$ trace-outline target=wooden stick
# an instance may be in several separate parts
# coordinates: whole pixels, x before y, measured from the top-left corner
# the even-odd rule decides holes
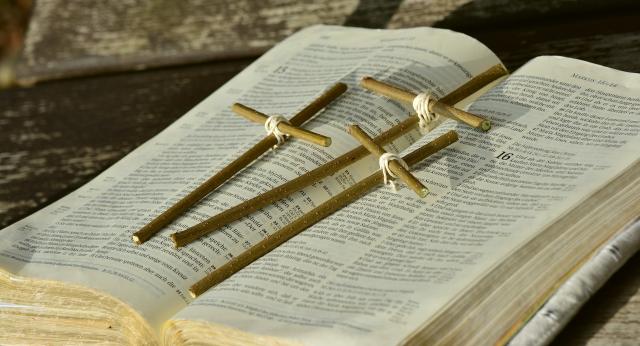
[[[215,231],[223,226],[250,214],[314,183],[341,170],[369,154],[366,148],[359,146],[337,158],[301,176],[283,184],[261,195],[257,196],[208,219],[185,230],[175,233],[170,236],[176,247],[181,247],[190,243],[205,235]],[[454,104],[479,90],[487,84],[507,74],[502,65],[496,65],[479,75],[473,78],[441,99],[445,103]],[[372,140],[379,145],[385,145],[414,129],[418,122],[418,117],[409,117]]]
[[[383,181],[382,172],[378,171],[325,202],[251,247],[247,250],[224,264],[190,287],[189,292],[194,298],[228,278],[232,275],[309,227],[364,195]],[[457,141],[458,137],[456,131],[449,131],[435,140],[417,149],[403,158],[408,165],[414,165],[440,150]]]
[[[484,87],[485,86],[501,77],[505,76],[509,74],[508,70],[501,64],[496,64],[483,72],[479,75],[473,78],[476,82]],[[453,102],[450,100],[461,100],[469,96],[480,89],[472,90],[473,89],[469,83],[465,83],[464,85],[458,88],[450,93],[446,96],[439,100],[444,103],[453,106],[460,101]]]
[[[491,127],[490,121],[486,119],[468,112],[455,108],[435,99],[431,99],[428,106],[430,111],[442,116],[465,123],[475,128],[478,128],[484,131],[488,131]],[[361,81],[361,85],[365,88],[396,100],[409,103],[412,103],[417,94],[381,81],[376,80],[371,77],[364,77]]]
[[[135,244],[142,244],[192,206],[225,182],[278,143],[275,137],[270,135],[264,138],[251,148],[203,183],[164,212],[159,215],[138,231],[131,236]],[[341,95],[348,89],[345,83],[337,83],[299,112],[289,120],[292,125],[297,126],[301,125]]]
[[[319,145],[326,147],[330,146],[331,142],[331,138],[315,133],[311,131],[282,122],[278,124],[278,129],[284,134]],[[232,107],[232,111],[248,120],[258,123],[263,124],[267,121],[268,116],[256,110],[239,103],[235,103]]]
[[[429,191],[422,183],[398,162],[394,160],[389,162],[389,169],[394,175],[398,177],[420,197],[422,198],[426,197]],[[367,134],[357,125],[352,125],[347,128],[347,132],[351,135],[371,153],[379,159],[386,151],[380,146],[374,142],[371,137]]]

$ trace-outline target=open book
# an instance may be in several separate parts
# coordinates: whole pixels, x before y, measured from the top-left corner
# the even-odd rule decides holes
[[[406,153],[450,130],[457,131],[461,140],[423,162],[412,171],[432,192],[422,200],[405,188],[395,192],[381,187],[313,226],[197,298],[189,297],[188,287],[247,248],[378,169],[377,160],[369,156],[346,169],[183,248],[175,249],[167,236],[300,175],[359,145],[344,130],[354,122],[374,136],[412,115],[409,106],[370,93],[357,86],[363,76],[370,75],[417,92],[428,89],[439,98],[500,61],[490,50],[471,37],[446,30],[424,28],[385,30],[316,26],[302,30],[275,47],[172,125],[80,189],[35,214],[3,230],[0,242],[0,265],[4,270],[0,284],[0,339],[24,343],[89,342],[150,344],[165,343],[354,345],[453,342],[457,344],[506,343],[544,303],[557,288],[640,213],[640,76],[572,59],[546,56],[534,59],[502,81],[487,87],[458,105],[492,120],[493,127],[487,134],[452,120],[441,119],[439,126],[423,136],[417,129],[386,147],[391,152]],[[324,149],[295,139],[260,158],[155,237],[139,247],[131,243],[131,234],[265,135],[263,130],[230,113],[230,105],[237,101],[270,114],[291,115],[338,80],[349,85],[349,90],[304,126],[333,138],[333,145]]]

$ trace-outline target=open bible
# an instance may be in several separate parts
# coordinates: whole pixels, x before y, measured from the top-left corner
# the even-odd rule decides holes
[[[568,58],[541,56],[456,104],[491,120],[493,127],[487,133],[442,117],[428,134],[416,129],[385,146],[389,152],[406,153],[453,129],[460,140],[414,167],[412,171],[432,192],[422,200],[407,189],[378,188],[316,224],[193,300],[187,291],[192,284],[252,246],[377,170],[379,164],[371,155],[322,180],[182,248],[175,249],[167,236],[295,178],[359,145],[345,132],[346,125],[357,123],[373,137],[412,115],[410,106],[384,98],[358,87],[361,77],[371,76],[417,92],[428,90],[440,98],[501,60],[472,37],[446,30],[426,28],[375,30],[314,25],[286,39],[154,138],[79,189],[42,210],[2,230],[0,244],[0,300],[0,340],[27,343],[74,343],[319,345],[456,343],[463,344],[508,343],[562,285],[606,249],[621,261],[638,249],[640,229],[629,225],[640,215],[640,76]],[[336,81],[348,84],[349,90],[304,126],[333,138],[327,149],[292,139],[254,162],[149,241],[136,247],[130,235],[264,136],[264,130],[233,115],[228,107],[236,101],[287,118]],[[625,232],[625,245],[607,244]]]

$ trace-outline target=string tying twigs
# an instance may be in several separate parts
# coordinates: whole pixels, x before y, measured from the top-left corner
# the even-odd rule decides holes
[[[277,126],[281,123],[285,123],[290,125],[290,123],[287,119],[280,115],[273,115],[268,117],[265,121],[264,126],[266,131],[268,135],[273,135],[278,142],[272,147],[276,149],[279,145],[283,144],[286,139],[286,134],[281,131]]]
[[[412,105],[418,117],[419,121],[419,127],[423,130],[427,129],[428,125],[437,118],[436,114],[430,111],[429,104],[433,97],[430,92],[423,92],[416,95],[412,102]]]
[[[424,127],[429,123],[428,118],[433,116],[429,115],[432,113],[461,122],[483,131],[487,131],[491,128],[491,124],[489,120],[479,116],[451,106],[441,101],[447,101],[443,99],[439,101],[432,97],[421,96],[409,91],[382,81],[375,80],[373,77],[364,77],[361,81],[361,85],[365,88],[395,100],[403,102],[412,103],[418,113],[418,117],[422,116],[425,120],[420,119]],[[504,69],[500,67],[493,67],[496,70]]]
[[[393,178],[398,177],[420,197],[424,198],[430,191],[415,177],[410,173],[408,165],[398,156],[392,153],[388,153],[369,136],[357,125],[352,125],[347,128],[347,132],[351,135],[371,153],[378,158],[381,171],[383,175],[383,180],[384,184],[391,185],[394,191],[397,191]]]
[[[308,142],[314,144],[327,147],[331,144],[331,138],[325,136],[300,127],[292,125],[287,119],[279,115],[269,116],[245,105],[236,102],[232,107],[232,111],[250,121],[261,124],[263,125],[266,131],[276,139],[276,144],[273,146],[278,146],[284,142],[288,136],[300,139]]]
[[[397,192],[397,187],[394,179],[398,177],[393,173],[389,166],[390,161],[395,161],[399,163],[404,169],[409,170],[409,168],[405,161],[398,155],[393,153],[385,153],[380,156],[379,161],[379,167],[383,174],[383,184],[391,186],[392,190]]]

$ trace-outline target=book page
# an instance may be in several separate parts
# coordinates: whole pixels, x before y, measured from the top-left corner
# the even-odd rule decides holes
[[[400,78],[404,86],[419,89],[433,87],[435,96],[442,96],[499,61],[488,49],[474,39],[446,30],[422,28],[384,31],[349,28],[314,26],[294,35],[266,54],[172,125],[86,185],[41,211],[3,230],[0,242],[0,266],[18,275],[74,282],[105,291],[137,309],[157,331],[162,323],[191,301],[187,288],[227,260],[378,168],[375,160],[365,160],[321,183],[312,186],[188,246],[176,250],[167,235],[193,225],[228,208],[308,171],[358,145],[345,131],[346,124],[358,123],[371,133],[380,133],[409,116],[405,108],[356,87],[363,75]],[[238,101],[267,114],[281,114],[289,117],[309,103],[328,87],[339,81],[347,83],[351,89],[304,127],[333,138],[330,148],[321,148],[295,139],[270,152],[216,191],[154,238],[139,247],[133,245],[130,235],[265,136],[264,128],[232,114],[229,106]],[[394,150],[402,150],[419,137],[417,131],[393,144]]]
[[[495,127],[490,132],[483,133],[449,120],[403,152],[408,151],[453,128],[460,133],[460,141],[415,167],[412,172],[432,190],[428,198],[420,200],[407,188],[396,193],[383,186],[318,223],[201,296],[173,319],[205,320],[253,333],[277,336],[311,345],[388,345],[400,342],[506,256],[637,160],[640,138],[640,76],[562,57],[542,57],[533,60],[471,105],[472,112],[490,117]]]

